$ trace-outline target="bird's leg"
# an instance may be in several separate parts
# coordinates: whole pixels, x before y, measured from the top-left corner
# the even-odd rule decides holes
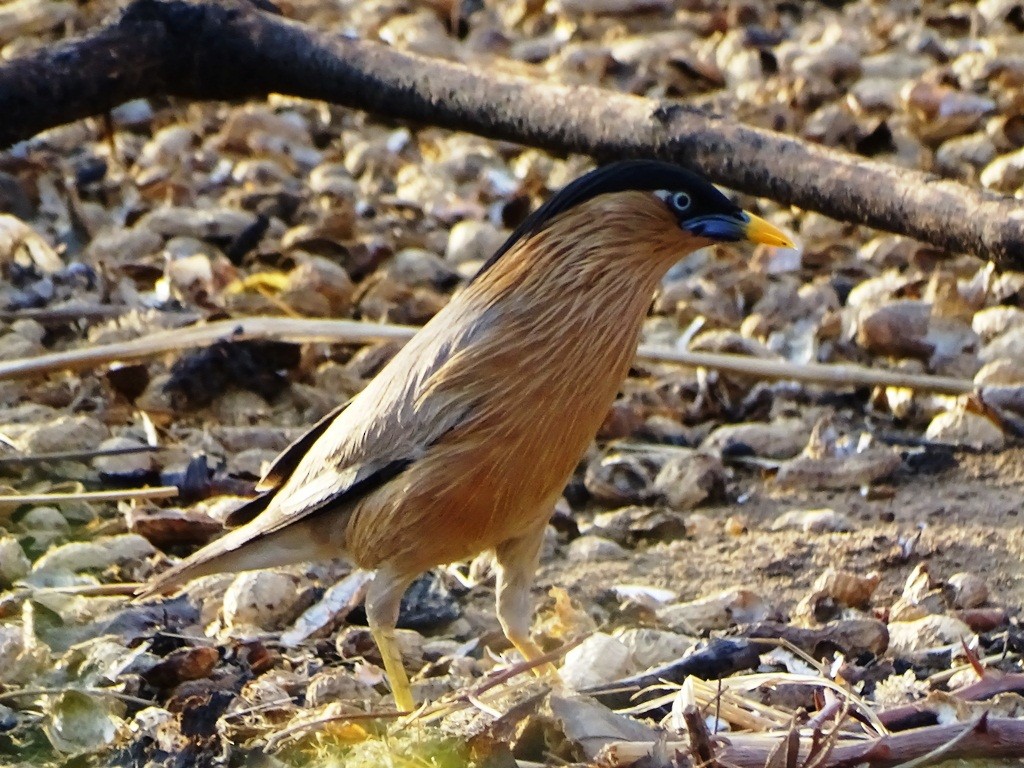
[[[499,567],[497,577],[497,616],[507,638],[526,660],[532,661],[543,655],[543,650],[529,637],[533,608],[531,589],[547,524],[546,516],[543,523],[520,537],[503,542],[495,548],[495,557]],[[537,675],[557,674],[553,665],[548,663],[534,669]]]
[[[381,655],[397,708],[404,711],[412,711],[415,707],[395,631],[401,598],[413,579],[407,575],[397,573],[387,566],[383,566],[377,570],[368,590],[365,605],[369,628]]]

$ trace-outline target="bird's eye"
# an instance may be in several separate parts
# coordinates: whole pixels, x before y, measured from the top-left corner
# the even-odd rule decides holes
[[[671,204],[676,211],[685,211],[691,206],[691,198],[686,192],[675,192],[671,198]]]

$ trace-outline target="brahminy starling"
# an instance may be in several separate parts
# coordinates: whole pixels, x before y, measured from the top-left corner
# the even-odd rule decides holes
[[[573,472],[608,413],[631,364],[653,294],[668,269],[685,254],[716,243],[742,241],[792,247],[783,231],[739,207],[700,176],[677,166],[655,161],[625,161],[601,167],[570,183],[524,220],[470,281],[391,360],[363,390],[330,413],[280,455],[256,488],[261,494],[228,516],[229,532],[157,577],[144,591],[150,595],[210,573],[278,567],[308,561],[343,557],[375,574],[366,599],[367,621],[380,651],[398,708],[412,710],[414,702],[394,633],[401,596],[416,577],[428,569],[493,549],[497,566],[497,614],[506,637],[527,660],[542,654],[530,636],[533,577],[548,519]]]

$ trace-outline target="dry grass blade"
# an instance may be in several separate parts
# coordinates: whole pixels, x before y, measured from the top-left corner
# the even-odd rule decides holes
[[[302,721],[273,733],[268,739],[264,746],[265,752],[272,752],[281,748],[284,743],[301,733],[337,722],[354,722],[368,720],[395,720],[405,717],[412,713],[393,710],[378,710],[362,713],[351,713],[340,715],[335,715]]]
[[[283,697],[227,713],[222,716],[226,720],[243,718],[247,716],[283,706],[295,703],[297,697]]]
[[[976,666],[972,663],[963,663],[954,665],[948,669],[929,675],[925,680],[929,685],[933,686],[945,683],[951,678],[965,669],[972,668],[977,672]],[[1012,661],[1020,659],[1020,654],[1011,652],[1001,652],[994,653],[977,658],[978,663],[982,665],[982,669],[986,670],[985,666],[994,662],[1005,661]],[[979,676],[984,678],[988,672],[984,672]]]
[[[29,590],[32,596],[52,594],[81,596],[86,597],[113,596],[132,596],[144,584],[141,582],[120,582],[104,584],[88,584],[53,587],[44,587],[36,588]]]
[[[806,675],[783,673],[760,673],[733,677],[723,680],[723,687],[734,690],[749,690],[764,685],[774,685],[783,684],[816,686],[828,688],[857,708],[862,714],[866,720],[878,734],[887,734],[888,730],[879,718],[871,706],[861,697],[828,678]]]
[[[716,719],[743,730],[764,731],[780,727],[790,721],[791,713],[762,703],[751,697],[743,696],[730,689],[727,680],[710,682],[689,676],[681,686],[666,684],[662,687],[672,689],[671,693],[642,703],[632,708],[616,710],[621,714],[638,714],[665,706],[671,706],[682,692],[691,703],[703,710],[713,707],[717,714]]]
[[[376,341],[409,339],[418,329],[408,326],[373,324],[347,320],[325,320],[298,318],[253,317],[244,319],[221,321],[151,334],[135,340],[47,354],[0,363],[0,380],[33,377],[56,371],[81,370],[116,361],[141,360],[192,347],[208,346],[218,341],[252,339],[272,339],[294,342],[366,343]],[[848,364],[799,364],[733,354],[693,352],[643,344],[638,351],[640,358],[748,375],[771,380],[793,380],[807,383],[845,387],[856,386],[899,387],[955,395],[972,393],[976,388],[972,380],[966,379],[889,371]]]

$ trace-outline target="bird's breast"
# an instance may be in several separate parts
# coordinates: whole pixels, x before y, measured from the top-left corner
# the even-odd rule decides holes
[[[347,535],[353,553],[372,552],[377,562],[363,562],[369,568],[388,560],[426,569],[439,563],[464,559],[523,533],[546,518],[610,408],[633,357],[644,312],[617,314],[614,322],[571,324],[563,314],[556,323],[533,325],[523,318],[507,317],[480,333],[463,335],[471,342],[451,348],[451,354],[419,391],[419,410],[442,409],[464,412],[465,417],[426,449],[424,455],[398,478],[372,497],[353,515]]]

